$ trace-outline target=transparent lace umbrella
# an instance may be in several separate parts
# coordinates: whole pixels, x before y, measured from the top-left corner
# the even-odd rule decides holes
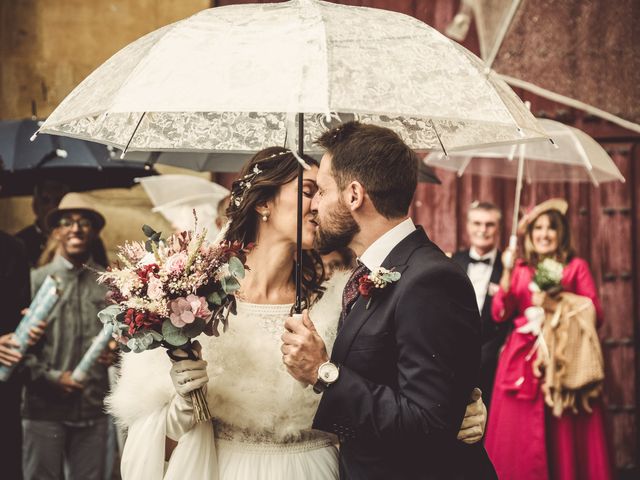
[[[212,242],[217,236],[219,232],[216,222],[218,215],[217,207],[219,202],[230,194],[229,190],[218,184],[203,178],[190,175],[176,174],[166,174],[153,177],[146,177],[137,179],[149,197],[154,206],[152,210],[161,214],[179,231],[193,229],[195,225],[194,211],[196,212],[198,225],[203,226],[207,229],[207,239]]]
[[[115,54],[72,91],[45,122],[40,131],[98,141],[129,151],[171,151],[223,153],[251,153],[268,146],[285,145],[297,155],[315,152],[313,142],[327,127],[353,119],[392,128],[415,150],[440,149],[451,151],[482,145],[519,143],[545,139],[546,135],[515,93],[473,54],[425,24],[409,16],[384,10],[340,5],[314,0],[299,0],[282,3],[236,5],[209,9],[146,35]],[[300,305],[299,284],[296,307]]]
[[[431,153],[423,160],[426,165],[457,172],[459,177],[465,173],[516,179],[516,192],[510,246],[515,248],[517,241],[516,231],[517,227],[522,185],[525,180],[529,183],[536,182],[591,182],[596,186],[603,182],[614,181],[626,181],[608,153],[592,138],[583,131],[556,121],[545,119],[539,119],[539,123],[555,142],[540,142],[508,146],[497,146],[473,149],[459,154],[448,155],[438,152]]]

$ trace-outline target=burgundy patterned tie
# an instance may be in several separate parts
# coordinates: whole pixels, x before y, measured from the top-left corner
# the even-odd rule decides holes
[[[342,298],[342,309],[338,324],[338,332],[342,327],[343,323],[346,316],[350,311],[352,307],[359,295],[358,287],[360,278],[365,275],[371,272],[363,263],[358,262],[358,267],[353,272],[345,286]]]

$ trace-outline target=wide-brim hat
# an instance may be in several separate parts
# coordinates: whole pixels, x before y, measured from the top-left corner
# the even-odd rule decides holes
[[[525,233],[529,225],[542,214],[549,211],[554,210],[558,211],[563,215],[565,215],[568,209],[568,203],[566,200],[559,198],[551,198],[535,206],[520,219],[518,226],[518,232],[522,234]]]
[[[65,195],[56,209],[52,210],[46,217],[46,225],[50,230],[57,227],[60,220],[65,213],[74,212],[79,212],[92,219],[93,225],[96,230],[101,230],[105,224],[105,219],[82,194],[72,192]]]

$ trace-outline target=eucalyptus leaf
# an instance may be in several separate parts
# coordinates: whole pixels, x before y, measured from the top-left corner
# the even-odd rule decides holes
[[[146,241],[145,242],[145,250],[148,252],[153,253],[153,249],[152,244],[154,243],[149,240],[148,240]]]
[[[163,339],[163,335],[158,332],[154,330],[150,330],[149,333],[155,342],[161,342]]]
[[[112,324],[116,322],[118,315],[122,313],[121,308],[117,305],[109,305],[109,306],[100,311],[97,315],[100,321],[104,324]]]
[[[138,332],[134,336],[128,340],[127,345],[134,353],[139,353],[147,350],[149,346],[153,343],[153,337],[147,332],[142,333]]]
[[[223,299],[217,291],[214,291],[206,297],[206,298],[208,302],[217,306],[222,304],[223,300]]]
[[[239,279],[243,279],[245,276],[245,269],[242,263],[239,258],[235,257],[231,257],[228,262],[229,266],[229,271],[235,278]]]
[[[386,281],[387,283],[391,282],[395,282],[399,280],[401,276],[402,275],[398,272],[393,271],[386,273],[382,276],[382,279]]]
[[[166,342],[173,346],[180,346],[185,344],[189,339],[187,336],[182,333],[181,329],[172,324],[168,319],[163,322],[162,327],[162,334]]]
[[[204,331],[206,324],[205,320],[201,318],[197,318],[190,324],[185,325],[181,330],[183,334],[190,338],[194,338],[201,334]]]
[[[240,285],[238,281],[235,277],[231,276],[227,277],[224,277],[221,282],[224,290],[226,294],[232,294],[240,288]]]
[[[146,237],[150,238],[155,234],[156,234],[155,230],[153,228],[146,224],[145,223],[142,227],[142,230]]]

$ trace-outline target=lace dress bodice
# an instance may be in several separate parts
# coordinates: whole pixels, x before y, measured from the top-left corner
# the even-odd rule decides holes
[[[176,393],[169,374],[171,363],[163,348],[124,355],[118,384],[106,400],[108,408],[120,425],[128,429],[128,438],[120,470],[127,473],[123,478],[151,478],[155,479],[202,478],[270,480],[317,480],[338,480],[338,462],[334,436],[310,428],[321,397],[291,377],[284,366],[280,349],[285,320],[291,309],[291,305],[259,305],[238,301],[236,314],[229,317],[228,329],[218,337],[199,336],[198,340],[202,346],[202,356],[208,363],[207,399],[212,413],[215,439],[207,424],[197,424],[181,438],[167,467],[164,460],[166,408]],[[311,319],[330,353],[333,346],[341,305],[342,290],[348,277],[347,273],[335,275],[326,285],[325,295],[310,309]]]
[[[328,434],[309,430],[320,398],[311,387],[306,387],[291,377],[282,361],[281,345],[285,319],[290,315],[291,305],[262,305],[237,301],[237,315],[230,315],[228,329],[218,337],[206,337],[199,339],[203,346],[203,357],[208,363],[208,372],[210,379],[208,386],[208,396],[210,408],[213,414],[216,438],[257,443],[286,443],[307,442],[319,437],[326,439]],[[330,352],[336,335],[337,313],[325,314],[324,309],[336,310],[335,306],[326,305],[327,302],[319,302],[319,308],[312,308],[311,315],[318,332],[323,338]]]

